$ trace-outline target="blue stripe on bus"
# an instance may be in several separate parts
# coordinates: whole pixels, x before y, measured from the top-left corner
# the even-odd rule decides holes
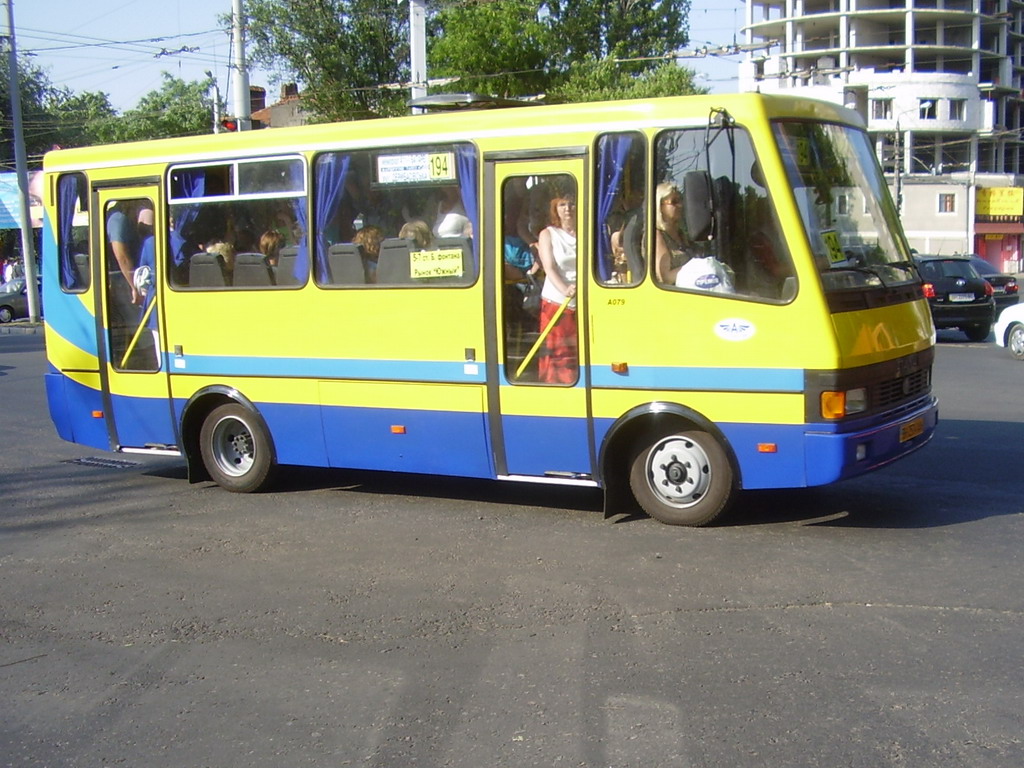
[[[606,366],[594,366],[591,371],[593,386],[600,388],[635,389],[670,389],[716,391],[785,392],[802,392],[804,388],[804,370],[799,369],[732,368],[651,366],[630,366],[627,374],[615,374]]]
[[[341,359],[213,356],[189,355],[180,358],[168,354],[170,372],[177,375],[182,374],[283,378],[298,377],[332,379],[404,381],[471,383],[484,383],[486,379],[484,364],[446,361],[420,361]],[[474,366],[468,373],[466,365]]]

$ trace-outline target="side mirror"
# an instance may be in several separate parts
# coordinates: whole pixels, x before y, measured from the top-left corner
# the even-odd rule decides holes
[[[713,231],[713,201],[710,175],[705,171],[692,171],[685,174],[683,180],[683,196],[684,218],[688,234],[696,242],[709,240]]]

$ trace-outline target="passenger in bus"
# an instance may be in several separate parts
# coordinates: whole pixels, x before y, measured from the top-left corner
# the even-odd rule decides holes
[[[538,239],[529,228],[528,203],[527,199],[528,191],[522,176],[506,180],[503,198],[503,248],[505,281],[516,282],[524,280],[527,276],[536,274],[540,267],[538,256]]]
[[[576,205],[574,197],[564,194],[557,194],[550,202],[549,225],[540,232],[538,244],[539,256],[545,275],[541,293],[540,326],[541,333],[548,329],[562,305],[567,304],[556,324],[549,330],[545,339],[546,353],[539,358],[539,379],[547,383],[572,384],[578,379],[577,332],[576,305],[575,301],[577,272]]]
[[[267,263],[270,267],[276,267],[278,263],[280,252],[283,242],[283,236],[276,230],[268,230],[261,235],[259,243],[259,251],[263,254],[266,259]]]
[[[113,258],[108,261],[108,270],[111,277],[112,309],[118,310],[140,303],[140,297],[134,286],[133,277],[139,243],[137,224],[138,206],[131,201],[122,200],[114,204],[107,216],[106,231],[110,254]],[[114,279],[114,275],[121,275],[121,280]]]
[[[432,230],[434,237],[461,237],[469,220],[462,202],[460,188],[456,185],[451,185],[442,188],[436,207],[436,214]]]
[[[382,239],[382,233],[379,227],[371,225],[362,227],[353,237],[352,242],[361,246],[363,262],[367,283],[376,283],[376,274]]]
[[[205,250],[208,253],[220,254],[224,262],[225,281],[230,286],[234,268],[235,249],[230,243],[223,240],[217,240],[206,243]]]
[[[425,250],[429,248],[433,240],[432,232],[429,226],[423,221],[418,219],[414,219],[405,223],[402,227],[398,236],[403,239],[413,240],[417,248],[421,250]],[[457,234],[462,234],[460,230]]]
[[[682,194],[677,184],[670,181],[659,183],[656,191],[655,276],[659,282],[670,285],[675,284],[677,275],[690,256],[692,244],[684,229],[683,221]]]

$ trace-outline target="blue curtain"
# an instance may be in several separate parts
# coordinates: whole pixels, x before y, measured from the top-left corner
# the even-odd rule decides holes
[[[598,236],[597,241],[597,266],[598,278],[605,283],[611,279],[613,261],[610,238],[610,233],[604,225],[612,211],[617,197],[621,191],[627,156],[634,137],[627,135],[607,135],[599,140],[598,154],[597,205]]]
[[[305,284],[309,271],[308,228],[308,217],[306,203],[306,196],[293,199],[292,204],[295,219],[302,234],[301,238],[297,244],[297,253],[295,262],[294,275],[299,284]],[[304,181],[303,176],[304,172],[302,162],[290,163],[290,173],[294,188],[304,188]]]
[[[82,287],[79,283],[79,279],[73,263],[73,224],[76,202],[79,198],[79,184],[85,180],[78,175],[68,174],[60,178],[58,192],[58,224],[59,264],[62,286],[69,291]]]
[[[185,247],[188,240],[185,234],[186,229],[193,223],[198,216],[200,209],[199,204],[174,206],[174,229],[169,236],[173,265],[181,267],[191,255],[185,252]],[[181,182],[180,187],[184,197],[191,198],[199,198],[203,196],[205,191],[205,170],[201,168],[182,170],[176,170],[175,174]]]
[[[329,282],[327,263],[328,244],[326,238],[327,227],[341,200],[345,189],[345,181],[350,164],[350,155],[325,154],[317,157],[316,170],[315,222],[316,242],[316,280],[322,284]]]
[[[455,151],[460,190],[463,206],[472,225],[474,235],[471,245],[474,263],[474,274],[478,271],[478,243],[481,230],[479,225],[478,212],[478,195],[477,154],[474,146],[467,144],[458,144]]]

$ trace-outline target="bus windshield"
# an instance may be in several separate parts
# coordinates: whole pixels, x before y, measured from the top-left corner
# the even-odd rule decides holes
[[[826,291],[888,287],[918,280],[899,232],[898,216],[866,133],[850,126],[802,121],[776,121],[774,127],[789,181]]]

